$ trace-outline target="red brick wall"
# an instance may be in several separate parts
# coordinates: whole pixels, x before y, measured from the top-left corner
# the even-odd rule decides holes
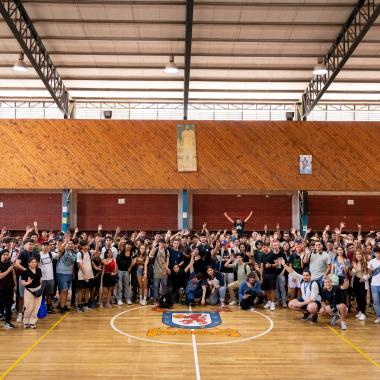
[[[309,195],[309,226],[314,229],[323,229],[326,225],[330,225],[332,229],[339,226],[340,221],[345,221],[348,230],[357,230],[357,224],[362,224],[362,231],[376,230],[380,230],[380,196],[339,196]],[[346,205],[349,199],[354,201],[354,205]]]
[[[269,229],[274,229],[278,222],[281,228],[291,228],[292,222],[292,200],[291,196],[285,195],[271,195],[267,197],[264,195],[241,195],[241,198],[234,195],[218,195],[194,194],[193,199],[193,229],[201,229],[203,222],[207,222],[208,229],[215,230],[232,227],[230,223],[222,214],[226,211],[233,220],[240,216],[244,220],[252,209],[253,216],[246,226],[246,230],[263,230],[264,224],[267,224]]]
[[[123,229],[133,230],[136,229],[155,230],[168,229],[177,229],[178,207],[178,200],[176,194],[78,194],[78,207],[77,211],[78,219],[78,228],[85,230],[96,230],[99,223],[102,224],[104,229],[115,229],[118,225]],[[118,204],[119,197],[125,199],[125,205]]]
[[[3,202],[3,208],[0,208],[0,221],[1,227],[4,226],[11,230],[24,230],[27,224],[32,225],[35,220],[37,221],[40,230],[46,229],[61,230],[61,217],[62,195],[58,193],[47,194],[47,193],[40,194],[12,193],[0,194],[0,202]]]

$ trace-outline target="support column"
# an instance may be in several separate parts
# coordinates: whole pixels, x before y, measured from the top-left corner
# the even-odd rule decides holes
[[[62,232],[66,233],[70,227],[69,220],[70,214],[69,210],[70,204],[70,190],[66,189],[62,191],[62,217],[61,228]]]
[[[298,192],[299,196],[300,208],[299,207],[300,213],[300,228],[302,236],[304,236],[307,230],[308,226],[308,195],[307,191],[300,191]]]
[[[192,225],[191,215],[192,203],[192,195],[191,191],[184,189],[178,193],[178,229],[182,230],[191,229]]]
[[[298,230],[300,230],[300,203],[298,191],[292,191],[292,227]]]
[[[70,202],[69,206],[70,226],[70,228],[75,228],[78,226],[77,215],[77,201],[78,195],[76,190],[71,190]]]

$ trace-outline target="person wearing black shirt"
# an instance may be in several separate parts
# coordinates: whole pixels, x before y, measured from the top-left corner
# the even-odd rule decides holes
[[[249,215],[246,217],[244,221],[239,217],[238,217],[235,222],[227,213],[228,212],[224,212],[224,217],[225,215],[226,219],[232,223],[234,228],[235,228],[239,238],[243,237],[245,224],[249,221],[253,214],[253,211],[250,211]]]
[[[29,259],[28,269],[23,272],[21,276],[21,280],[22,284],[25,288],[24,297],[24,315],[23,320],[24,328],[29,328],[35,329],[38,318],[37,314],[42,301],[41,280],[42,274],[41,269],[37,267],[38,263],[36,258],[33,257]]]
[[[332,281],[330,277],[326,277],[324,280],[324,287],[321,292],[321,300],[322,306],[319,312],[320,314],[332,316],[330,324],[334,326],[339,318],[341,319],[341,330],[347,330],[346,319],[348,309],[345,303],[345,299],[343,291],[339,285],[333,285]]]
[[[131,268],[132,256],[134,252],[134,246],[132,241],[127,241],[125,248],[123,248],[117,256],[116,259],[119,271],[118,274],[118,281],[116,293],[116,300],[118,305],[123,305],[122,299],[123,297],[122,291],[124,286],[124,297],[128,304],[132,304],[130,292],[129,288],[130,284],[130,272]]]
[[[285,273],[285,268],[281,264],[279,259],[283,258],[286,262],[286,256],[284,252],[280,249],[280,245],[279,241],[273,241],[273,251],[275,255],[276,260],[278,260],[278,265],[276,268],[276,290],[275,294],[276,294],[275,298],[277,304],[281,299],[282,307],[286,308],[287,306],[286,280]]]
[[[12,262],[8,259],[10,259],[10,255],[9,250],[5,249],[0,252],[0,311],[2,314],[5,310],[5,322],[4,327],[10,329],[15,327],[11,322],[11,309],[13,301],[13,294],[16,287],[16,278]]]
[[[268,243],[263,243],[263,255],[261,261],[261,268],[263,281],[262,286],[262,290],[264,290],[267,301],[266,305],[263,307],[267,309],[270,308],[271,312],[275,310],[275,300],[276,278],[276,268],[278,265],[278,260],[276,260],[275,254],[271,251]]]
[[[25,288],[22,284],[21,278],[21,274],[28,269],[28,263],[31,258],[35,258],[39,263],[40,259],[40,255],[39,252],[35,251],[33,247],[33,242],[30,240],[26,240],[24,243],[24,250],[20,252],[19,256],[17,258],[15,263],[15,267],[20,273],[18,280],[19,302],[18,308],[19,312],[17,316],[17,322],[22,322],[22,315],[21,311],[23,310],[24,300],[24,292]]]
[[[169,277],[169,286],[171,293],[173,302],[177,303],[179,302],[181,303],[184,297],[187,280],[187,275],[184,270],[185,269],[180,268],[178,264],[175,264],[172,268],[171,273]]]
[[[201,273],[204,274],[206,273],[206,268],[212,264],[211,254],[212,248],[207,242],[207,238],[206,235],[202,234],[201,233],[200,238],[197,247],[199,254],[201,262],[202,263],[198,263],[199,267]]]

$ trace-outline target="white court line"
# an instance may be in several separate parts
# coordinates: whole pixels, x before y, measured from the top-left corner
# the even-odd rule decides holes
[[[127,313],[145,308],[151,307],[151,304],[146,306],[141,306],[130,309],[125,310],[117,314],[111,319],[110,323],[111,327],[115,332],[133,339],[141,341],[161,344],[178,345],[186,346],[187,345],[192,345],[192,343],[180,342],[162,341],[154,339],[144,338],[133,335],[123,331],[116,327],[115,323],[118,318],[123,315]],[[266,319],[267,319],[270,325],[266,330],[254,336],[239,339],[230,341],[215,342],[203,343],[197,343],[197,346],[208,346],[219,345],[232,344],[239,343],[256,339],[269,333],[273,329],[274,325],[273,320],[264,314],[263,314],[254,310],[253,314],[257,314]]]
[[[196,378],[197,380],[201,380],[199,364],[198,356],[197,347],[196,337],[194,333],[194,329],[192,329],[192,341],[193,351],[195,370],[196,374]],[[189,307],[189,311],[192,312],[192,309],[190,304]]]

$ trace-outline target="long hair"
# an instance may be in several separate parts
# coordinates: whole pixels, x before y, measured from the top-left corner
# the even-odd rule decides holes
[[[357,265],[358,264],[362,265],[361,266],[361,270],[363,273],[363,274],[367,273],[367,261],[365,255],[361,250],[355,250],[353,259],[353,263]],[[361,257],[359,260],[356,258],[356,254],[359,253],[360,253]]]

